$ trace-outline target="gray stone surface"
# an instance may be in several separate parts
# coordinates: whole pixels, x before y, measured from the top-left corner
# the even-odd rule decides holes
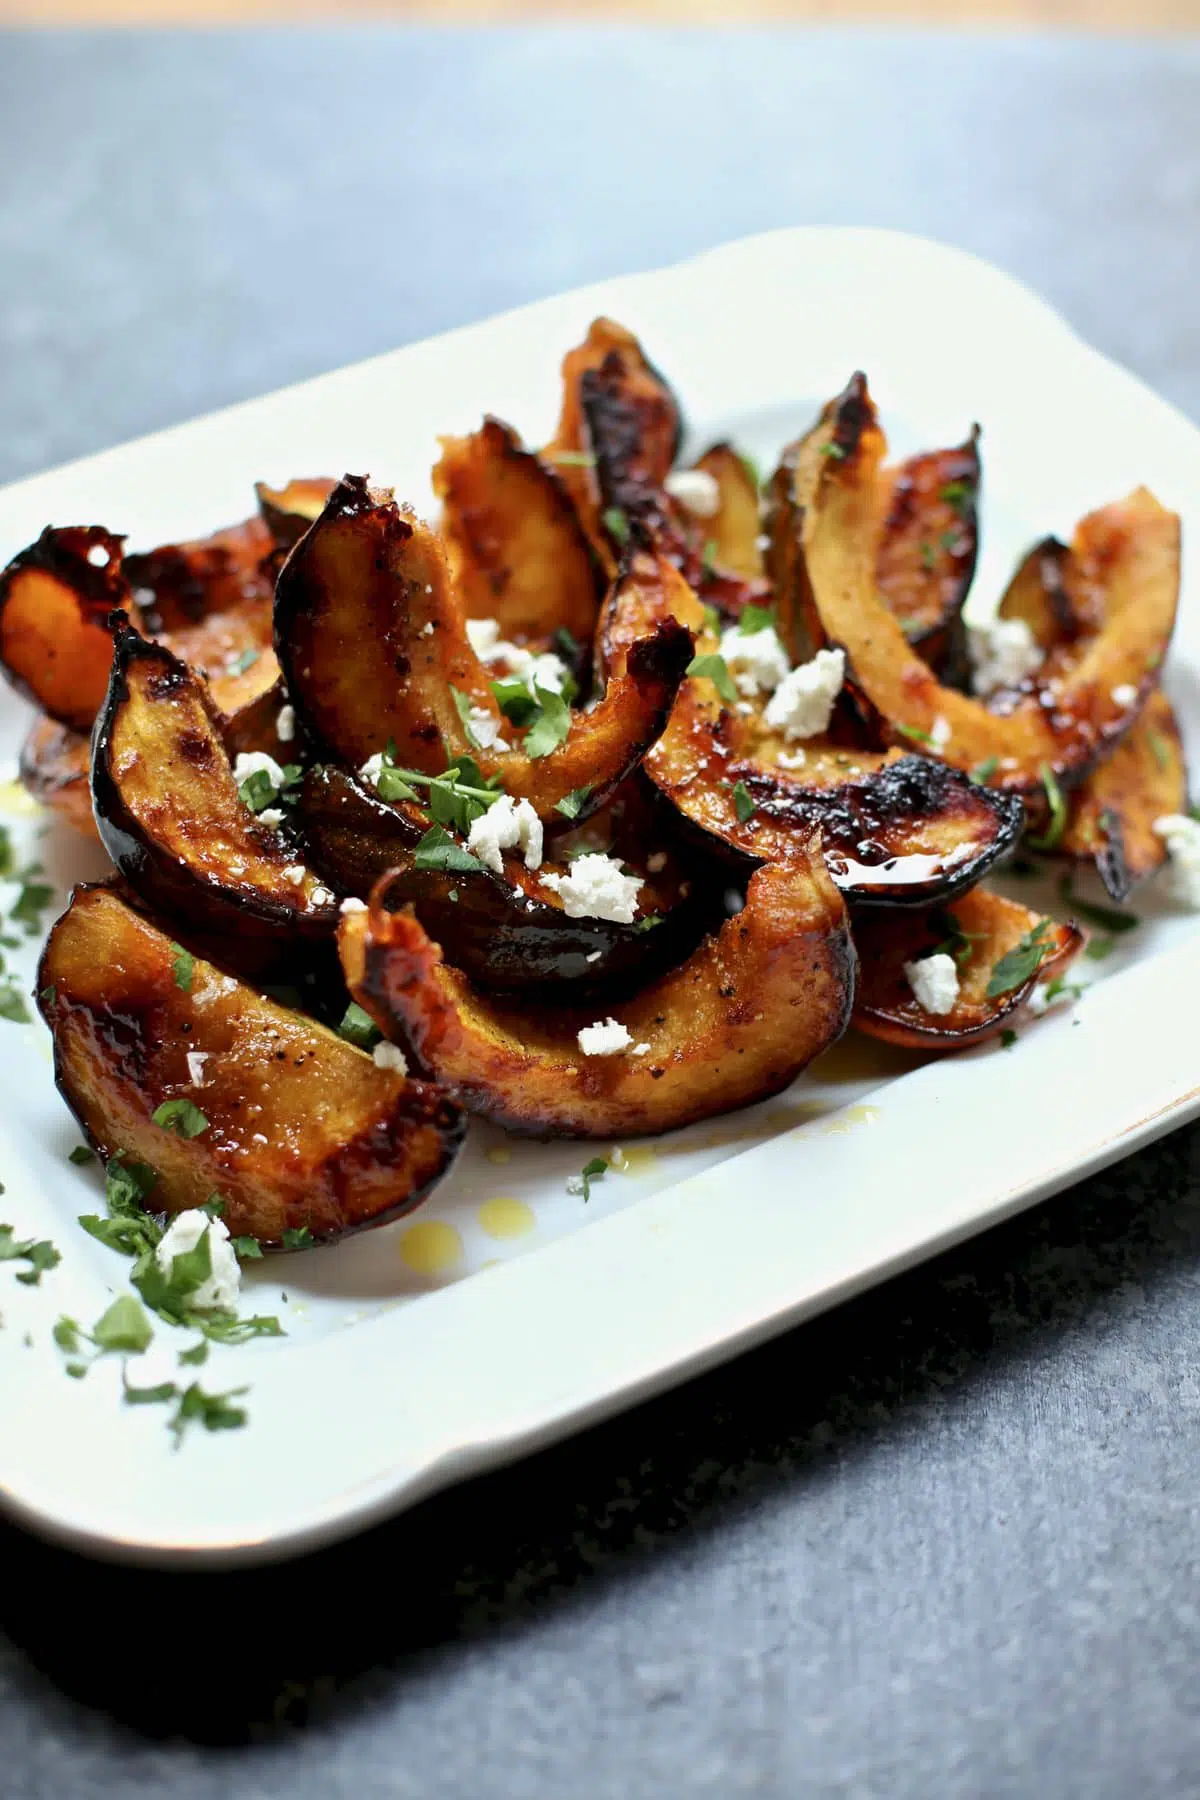
[[[650,1406],[318,1558],[242,1577],[174,1578],[89,1566],[0,1527],[0,1793],[4,1800],[99,1800],[107,1797],[524,1800],[706,1796],[1150,1800],[1200,1793],[1198,1501],[1200,1490],[1200,1133],[1191,1129],[946,1258]],[[0,36],[0,477],[8,477],[587,278],[654,264],[743,231],[792,222],[886,223],[940,235],[986,254],[1037,284],[1094,340],[1200,414],[1200,45],[859,36],[538,32],[510,35]]]

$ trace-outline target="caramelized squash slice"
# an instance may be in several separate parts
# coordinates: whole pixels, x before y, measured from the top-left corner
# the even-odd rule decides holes
[[[960,892],[1015,849],[1025,819],[1020,799],[987,791],[961,773],[926,757],[841,748],[826,739],[808,741],[794,750],[764,724],[761,710],[746,712],[726,705],[711,680],[698,674],[685,680],[663,735],[646,756],[645,772],[687,822],[743,857],[766,862],[806,853],[809,838],[819,828],[829,872],[848,898],[860,903],[920,905]],[[636,557],[629,571],[645,613],[605,614],[601,641],[610,667],[618,668],[630,635],[665,610],[694,629],[699,654],[716,652],[717,644],[697,599],[671,564],[660,564],[656,581]]]
[[[148,1205],[169,1215],[201,1206],[216,1192],[225,1202],[223,1217],[232,1236],[254,1236],[266,1248],[280,1248],[285,1233],[307,1228],[316,1242],[327,1242],[411,1212],[449,1168],[465,1135],[465,1117],[452,1099],[434,1087],[386,1068],[313,1020],[288,1009],[196,957],[186,991],[175,977],[179,946],[105,885],[79,888],[46,942],[38,975],[39,1004],[52,1034],[57,1085],[92,1144],[106,1162],[116,1154],[158,1171]],[[153,1123],[158,1107],[184,1099],[199,1109],[206,1123],[196,1136],[184,1137]]]
[[[899,920],[874,916],[856,919],[854,933],[861,971],[853,1022],[865,1034],[896,1044],[931,1051],[957,1050],[998,1033],[1029,997],[1035,986],[1063,972],[1083,946],[1084,934],[1074,923],[1062,924],[979,887],[947,906],[924,914],[906,914]],[[939,951],[956,956],[960,991],[952,1011],[944,1015],[929,1014],[918,1004],[903,967]]]
[[[43,714],[34,721],[21,749],[19,761],[19,778],[28,793],[85,836],[98,838],[92,807],[89,778],[90,760],[90,742],[87,736]]]
[[[302,863],[301,853],[288,833],[264,822],[241,800],[212,705],[199,678],[163,645],[151,643],[127,625],[117,628],[110,690],[93,738],[92,789],[96,820],[104,846],[134,891],[150,904],[204,932],[228,935],[230,957],[267,955],[281,961],[301,942],[329,936],[337,919],[337,900]]]
[[[981,473],[978,426],[960,447],[918,454],[881,476],[881,521],[875,559],[876,586],[890,612],[899,620],[906,639],[944,683],[961,686],[966,672],[965,632],[961,615],[973,579],[978,551],[978,509]]]
[[[388,911],[386,879],[373,894],[369,911],[344,917],[338,934],[343,966],[352,995],[388,1034],[411,1046],[422,1069],[452,1089],[465,1106],[514,1131],[541,1136],[626,1137],[666,1131],[777,1093],[843,1032],[853,998],[855,959],[843,904],[815,844],[807,857],[761,869],[751,878],[744,909],[703,942],[686,962],[626,1001],[609,1006],[513,1005],[482,996],[443,956],[410,911]],[[585,1055],[578,1042],[578,1031],[610,1013],[630,1034],[630,1048],[615,1055]]]
[[[874,529],[878,472],[885,442],[861,374],[826,410],[793,462],[793,503],[799,523],[796,588],[814,636],[847,652],[848,677],[888,738],[939,735],[942,758],[965,771],[998,759],[990,785],[1028,792],[1040,787],[1046,770],[1073,784],[1120,739],[1140,712],[1170,641],[1179,594],[1180,522],[1144,488],[1080,522],[1073,551],[1103,624],[1052,681],[1044,679],[1002,715],[942,684],[905,639],[903,630],[875,590]]]
[[[660,620],[630,648],[625,667],[591,712],[572,714],[566,737],[544,756],[494,749],[495,733],[507,741],[510,728],[493,695],[487,670],[469,646],[462,614],[452,598],[444,555],[435,533],[387,496],[373,494],[361,478],[347,477],[334,493],[321,518],[292,553],[280,574],[276,592],[276,640],[289,694],[311,737],[340,761],[359,766],[392,741],[400,764],[436,775],[458,756],[472,755],[486,776],[499,775],[508,794],[529,800],[543,819],[553,820],[561,800],[586,789],[580,817],[598,807],[642,758],[662,729],[691,654],[691,636],[675,619]]]
[[[296,478],[277,490],[262,482],[256,482],[255,489],[261,517],[278,549],[289,551],[309,527],[318,518],[337,483],[331,478]]]
[[[105,621],[114,608],[129,604],[129,590],[122,566],[122,539],[99,526],[46,529],[36,543],[18,554],[0,575],[0,663],[13,686],[55,720],[79,732],[87,732],[105,696],[112,655],[112,640]]]
[[[1155,873],[1167,861],[1166,843],[1154,830],[1155,822],[1166,815],[1188,811],[1188,776],[1178,723],[1169,700],[1156,689],[1130,733],[1070,798],[1067,824],[1058,849],[1062,855],[1094,864],[1110,896],[1119,903],[1127,898],[1134,885]]]
[[[455,591],[468,618],[497,618],[503,638],[522,644],[564,631],[581,644],[591,643],[604,587],[604,575],[567,490],[553,468],[525,449],[515,431],[490,416],[480,430],[465,438],[442,438],[442,455],[432,474],[434,490],[442,500],[441,532],[448,551]]]
[[[576,847],[610,852],[644,879],[631,925],[592,917],[570,918],[557,891],[543,884],[544,873],[567,874],[569,865],[549,852],[539,870],[528,870],[517,855],[505,853],[503,875],[486,868],[453,872],[417,867],[413,852],[432,820],[412,802],[385,803],[360,778],[328,766],[307,772],[298,803],[310,862],[338,890],[366,899],[383,876],[389,873],[388,906],[411,905],[420,923],[471,981],[486,990],[513,991],[576,983],[602,991],[648,979],[690,954],[714,910],[714,897],[673,852],[659,851],[653,874],[645,868],[647,846],[662,840],[644,829],[654,812],[627,794],[572,835]],[[613,818],[628,803],[632,817]]]
[[[758,480],[751,466],[728,442],[720,442],[710,447],[695,465],[697,470],[710,476],[716,484],[719,498],[716,514],[702,521],[704,541],[703,559],[710,565],[754,583],[764,582],[765,570],[759,540],[761,530]]]
[[[1068,580],[1071,558],[1070,549],[1053,536],[1036,543],[1022,560],[1010,581],[997,609],[999,616],[1009,620],[1021,619],[1026,623],[1035,642],[1045,655],[1075,640],[1084,628],[1084,621],[1077,616]]]

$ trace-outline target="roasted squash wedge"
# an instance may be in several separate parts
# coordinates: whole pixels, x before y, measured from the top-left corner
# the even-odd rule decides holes
[[[21,749],[19,764],[19,777],[27,792],[84,835],[94,838],[98,837],[92,809],[89,779],[90,744],[87,736],[42,714],[33,723]]]
[[[896,1044],[929,1051],[955,1050],[997,1034],[1029,997],[1035,986],[1063,972],[1082,947],[1085,935],[1074,923],[1062,924],[979,887],[942,909],[887,919],[874,915],[855,921],[855,937],[861,971],[853,1022],[864,1033]],[[926,1011],[918,1004],[903,967],[939,951],[954,956],[961,990],[951,1012],[940,1016]]]
[[[890,612],[900,621],[906,639],[944,683],[960,686],[966,675],[966,648],[962,612],[973,578],[978,552],[978,510],[981,476],[977,427],[960,447],[917,454],[882,476],[881,517],[875,568],[877,587]]]
[[[607,1007],[514,1006],[483,996],[452,966],[409,911],[388,911],[386,878],[375,892],[368,912],[344,917],[338,934],[343,966],[352,995],[388,1034],[411,1046],[421,1069],[448,1086],[467,1107],[516,1132],[542,1136],[621,1137],[666,1131],[777,1093],[842,1033],[849,1013],[854,987],[854,956],[843,904],[814,844],[810,856],[759,870],[750,880],[744,909],[703,942],[686,962],[627,1001]],[[587,1055],[577,1034],[607,1012],[629,1033],[629,1048],[617,1054]]]
[[[276,592],[276,642],[290,696],[312,739],[344,763],[359,766],[392,741],[400,764],[436,775],[458,756],[472,755],[486,776],[497,775],[513,798],[527,798],[544,819],[553,820],[560,802],[583,789],[580,817],[597,808],[641,759],[664,725],[691,653],[691,635],[672,618],[657,623],[631,648],[624,668],[590,712],[573,714],[564,739],[542,756],[492,747],[510,733],[484,667],[468,643],[463,616],[453,601],[442,547],[429,528],[357,477],[345,478],[317,523],[295,548],[280,574]]]
[[[54,719],[76,731],[87,732],[106,693],[113,644],[105,622],[114,608],[129,604],[129,588],[123,572],[122,540],[101,527],[46,528],[37,542],[17,555],[0,576],[0,662],[12,685]]]
[[[825,411],[794,462],[795,510],[801,520],[796,589],[815,636],[846,651],[849,679],[887,738],[936,737],[941,758],[967,771],[997,759],[990,785],[1028,792],[1039,788],[1047,770],[1070,785],[1116,744],[1140,712],[1170,641],[1178,597],[1180,554],[1179,520],[1143,489],[1080,522],[1073,549],[1094,608],[1105,621],[1053,680],[1044,676],[1003,715],[941,683],[912,647],[875,589],[874,556],[877,480],[885,442],[861,374]]]
[[[672,850],[649,852],[655,870],[645,868],[649,845],[663,842],[661,833],[642,830],[654,812],[628,795],[572,833],[570,848],[603,850],[643,877],[635,919],[630,925],[593,917],[570,918],[558,893],[542,881],[544,873],[567,874],[567,864],[550,853],[538,870],[528,870],[517,854],[505,853],[503,875],[486,868],[449,872],[417,866],[413,852],[433,821],[412,802],[385,803],[358,777],[324,765],[308,771],[302,784],[299,811],[311,866],[341,891],[366,899],[383,876],[390,873],[387,901],[392,908],[410,904],[422,925],[473,983],[486,990],[513,991],[577,984],[605,992],[651,978],[690,953],[719,904],[719,896]],[[633,810],[628,822],[618,816],[627,803]]]
[[[998,616],[1010,620],[1020,619],[1029,627],[1032,637],[1044,654],[1075,641],[1086,623],[1077,616],[1068,581],[1071,557],[1069,548],[1052,536],[1036,543],[1019,564],[998,606]]]
[[[449,1095],[395,1070],[378,1068],[372,1058],[312,1020],[270,1000],[197,956],[182,987],[176,976],[179,946],[106,885],[79,888],[43,951],[38,980],[39,1004],[52,1033],[57,1086],[104,1161],[118,1155],[158,1171],[147,1204],[170,1215],[221,1196],[230,1234],[253,1236],[266,1248],[281,1247],[284,1232],[307,1229],[318,1243],[385,1223],[415,1208],[451,1165],[465,1133],[465,1117]],[[198,1134],[187,1138],[153,1122],[158,1107],[176,1100],[190,1100],[206,1121]]]
[[[789,751],[780,736],[766,727],[759,707],[726,705],[709,677],[697,674],[686,679],[662,736],[646,756],[645,772],[686,821],[743,858],[769,862],[807,851],[808,841],[818,828],[830,873],[848,897],[859,903],[926,905],[967,888],[1015,849],[1025,820],[1020,799],[987,791],[962,774],[926,757],[847,749],[820,738]],[[655,570],[639,555],[630,565],[629,579],[644,610],[641,615],[606,611],[600,639],[608,666],[618,670],[629,638],[665,610],[693,628],[699,654],[713,654],[719,645],[696,598],[675,568],[660,560]]]
[[[710,447],[696,463],[696,469],[709,476],[717,485],[718,505],[714,515],[702,521],[706,553],[701,555],[708,564],[751,582],[762,582],[766,575],[759,540],[761,529],[758,480],[748,462],[725,441]]]
[[[447,546],[455,591],[468,617],[497,619],[503,638],[520,644],[548,639],[561,630],[582,645],[591,641],[605,584],[603,572],[558,472],[523,447],[517,433],[497,419],[487,418],[480,430],[465,438],[442,438],[442,455],[432,474],[434,490],[442,500],[441,532]]]
[[[1156,689],[1130,733],[1070,798],[1067,822],[1058,850],[1067,857],[1093,863],[1113,900],[1125,901],[1134,885],[1155,873],[1167,861],[1166,843],[1153,829],[1157,819],[1188,811],[1188,777],[1178,723],[1168,699]]]
[[[329,937],[337,918],[337,899],[302,863],[301,851],[287,832],[264,822],[242,801],[212,706],[198,677],[163,645],[152,643],[128,626],[117,627],[110,689],[93,738],[92,795],[99,835],[118,869],[141,898],[203,932],[228,935],[230,959],[263,953],[282,961],[300,942]]]
[[[262,481],[254,484],[261,517],[278,549],[289,550],[320,515],[330,495],[337,484],[332,478],[294,478],[278,491]]]

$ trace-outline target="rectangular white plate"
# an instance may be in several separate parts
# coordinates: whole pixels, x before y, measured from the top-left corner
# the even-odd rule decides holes
[[[34,1289],[0,1266],[0,1497],[18,1519],[84,1548],[137,1559],[218,1564],[275,1556],[343,1534],[461,1476],[514,1457],[697,1371],[992,1223],[1189,1118],[1198,1108],[1197,1058],[1176,997],[1200,978],[1195,922],[1158,892],[1137,898],[1144,919],[1078,1005],[1031,1026],[1010,1053],[991,1047],[933,1064],[853,1040],[838,1047],[783,1099],[637,1149],[582,1202],[565,1191],[590,1148],[524,1145],[482,1125],[419,1219],[249,1273],[252,1308],[281,1313],[287,1339],[213,1351],[201,1375],[207,1389],[249,1384],[247,1428],[215,1436],[196,1431],[173,1453],[161,1408],[124,1408],[115,1358],[70,1381],[49,1333],[60,1312],[90,1322],[125,1284],[127,1264],[81,1232],[75,1215],[102,1207],[98,1173],[66,1162],[78,1134],[53,1089],[45,1030],[0,1022],[0,1069],[8,1126],[0,1215],[22,1234],[53,1238],[64,1261]],[[1024,288],[960,252],[889,233],[797,229],[733,244],[681,266],[567,294],[37,477],[0,492],[0,560],[54,523],[102,521],[147,546],[244,517],[254,479],[365,471],[425,508],[437,434],[472,428],[486,409],[543,442],[557,410],[559,357],[603,311],[635,328],[682,395],[695,446],[728,435],[767,463],[857,366],[867,369],[896,451],[958,441],[974,419],[984,424],[985,542],[974,594],[986,606],[1028,542],[1144,481],[1184,516],[1185,603],[1167,680],[1193,746],[1200,735],[1200,622],[1190,608],[1193,532],[1200,523],[1200,433],[1135,379],[1102,359]],[[60,883],[96,873],[101,863],[54,827],[37,847]],[[175,1375],[176,1334],[164,1327],[134,1373],[140,1385]],[[26,715],[6,690],[0,700],[4,753],[14,752]],[[520,1237],[489,1234],[498,1214],[530,1227]],[[41,822],[8,818],[32,843]],[[500,1196],[523,1206],[479,1209]]]

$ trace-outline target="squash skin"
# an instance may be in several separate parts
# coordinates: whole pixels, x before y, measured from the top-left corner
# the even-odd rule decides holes
[[[290,882],[282,871],[301,860],[300,852],[283,832],[261,823],[240,800],[213,706],[199,678],[163,645],[150,642],[128,626],[117,627],[109,693],[93,734],[92,800],[100,837],[118,870],[145,902],[205,933],[228,937],[230,957],[282,963],[303,945],[329,939],[338,918],[336,897],[320,900],[320,883],[308,869],[299,884]]]
[[[290,550],[320,514],[337,483],[332,477],[294,478],[278,490],[261,481],[254,484],[260,516],[277,548],[283,551]]]
[[[987,1040],[1003,1029],[1028,1000],[1035,986],[1063,972],[1082,948],[1085,935],[1076,924],[1045,921],[1052,927],[1036,970],[1025,981],[1006,994],[989,999],[985,992],[995,964],[1038,924],[1041,916],[980,886],[947,906],[925,914],[906,914],[900,921],[874,916],[856,918],[854,930],[862,974],[852,1023],[867,1035],[905,1047],[931,1052],[948,1052]],[[927,956],[947,939],[950,919],[968,936],[967,954],[959,965],[960,996],[951,1014],[929,1015],[918,1005],[903,971],[903,964]]]
[[[114,608],[128,605],[130,596],[123,570],[123,539],[98,526],[46,529],[35,543],[18,554],[0,574],[0,664],[13,687],[60,724],[87,733],[106,692],[111,657],[111,638],[106,622]],[[105,562],[89,560],[92,553]]]
[[[761,528],[759,493],[757,483],[743,460],[729,443],[721,441],[711,446],[697,461],[695,468],[711,477],[718,485],[719,503],[716,515],[702,521],[704,540],[712,547],[711,561],[716,568],[749,583],[765,585],[765,569],[759,539]]]
[[[551,639],[556,631],[567,630],[581,645],[591,642],[605,585],[603,570],[558,473],[523,446],[516,432],[490,415],[478,431],[466,437],[441,439],[442,455],[433,472],[433,489],[442,501],[441,533],[447,545],[455,590],[468,618],[496,618],[503,638],[520,644]]]
[[[371,1058],[324,1027],[254,991],[197,956],[186,993],[174,977],[178,946],[105,884],[77,888],[68,910],[54,926],[39,964],[38,1004],[53,1035],[57,1087],[105,1163],[117,1153],[158,1170],[150,1205],[169,1214],[200,1206],[216,1191],[226,1200],[223,1216],[231,1234],[257,1237],[265,1249],[281,1248],[283,1231],[308,1227],[315,1242],[328,1243],[411,1212],[449,1168],[465,1135],[466,1119],[451,1099],[435,1088],[374,1065]],[[164,1101],[182,1097],[197,1103],[209,1122],[206,1131],[188,1140],[153,1124],[152,1113]],[[202,1055],[203,1085],[192,1082],[187,1053]]]
[[[818,638],[847,652],[848,680],[886,738],[932,732],[940,718],[950,731],[938,754],[965,772],[997,756],[1001,763],[988,785],[1031,794],[1041,787],[1044,767],[1067,785],[1076,785],[1132,725],[1153,685],[1173,630],[1179,588],[1179,520],[1143,489],[1084,518],[1077,529],[1073,552],[1103,600],[1105,623],[1065,667],[1039,678],[1003,713],[941,684],[906,641],[901,627],[875,593],[873,574],[874,493],[885,444],[864,379],[856,374],[844,393],[826,407],[795,466],[797,490],[805,467],[810,471],[796,553],[805,579],[798,585],[809,626]],[[1133,700],[1113,699],[1129,687]]]
[[[781,1090],[844,1030],[853,1000],[856,960],[845,910],[814,844],[808,858],[762,868],[751,878],[744,909],[705,940],[687,961],[622,1004],[516,1009],[478,994],[407,911],[388,912],[385,883],[374,892],[368,912],[343,917],[338,945],[350,991],[387,1034],[409,1044],[421,1068],[449,1087],[467,1108],[526,1135],[588,1138],[656,1134],[751,1103]],[[575,1034],[610,1011],[648,1051],[642,1055],[584,1056]]]
[[[498,775],[510,796],[528,799],[543,820],[554,824],[558,803],[582,787],[590,790],[579,817],[595,811],[637,765],[662,729],[691,655],[691,634],[674,619],[659,620],[631,650],[627,665],[590,713],[575,713],[566,740],[543,758],[482,748],[468,738],[453,693],[507,730],[484,668],[468,644],[463,617],[451,595],[444,553],[431,530],[357,477],[344,479],[316,524],[294,549],[278,578],[275,613],[276,646],[290,696],[311,740],[331,760],[358,767],[392,740],[400,763],[436,775],[455,757],[471,754],[486,776]]]
[[[21,748],[19,763],[19,779],[30,795],[83,835],[99,841],[99,834],[93,817],[89,776],[90,764],[90,742],[87,736],[41,713],[33,722]]]

